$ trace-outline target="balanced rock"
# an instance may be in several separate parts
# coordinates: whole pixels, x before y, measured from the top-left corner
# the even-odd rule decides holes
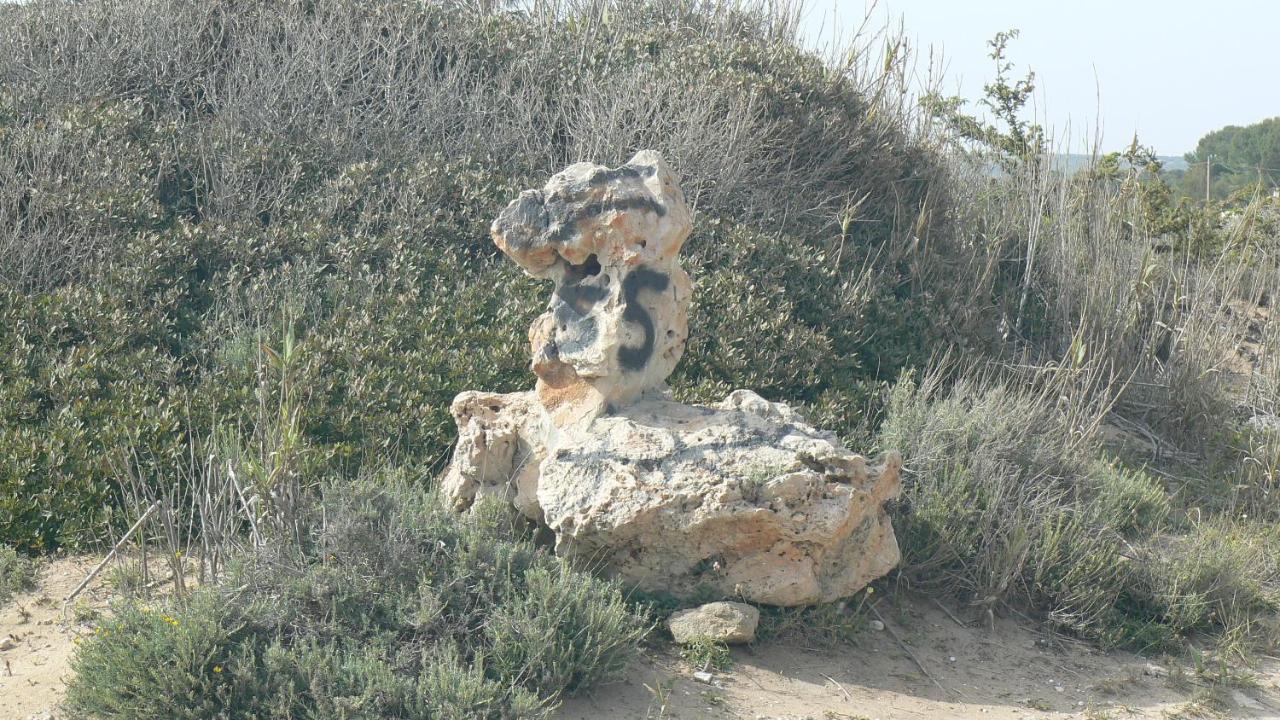
[[[467,511],[479,497],[496,497],[554,533],[557,553],[591,562],[642,590],[686,596],[708,592],[772,605],[798,605],[834,600],[854,593],[898,564],[899,552],[884,503],[899,492],[900,457],[891,451],[873,462],[845,448],[833,434],[812,428],[789,407],[740,389],[716,406],[691,406],[671,401],[664,383],[684,350],[691,285],[676,256],[690,230],[689,212],[671,171],[655,153],[644,151],[616,170],[582,163],[557,174],[541,191],[526,191],[503,211],[491,229],[496,244],[530,273],[556,283],[547,311],[534,322],[529,334],[537,389],[521,393],[463,392],[451,405],[460,436],[442,486],[443,497],[459,512]]]
[[[676,366],[687,340],[687,311],[691,294],[690,276],[678,265],[677,255],[692,229],[691,216],[672,172],[655,152],[642,151],[616,170],[580,162],[553,176],[542,190],[526,190],[501,213],[491,228],[495,243],[532,276],[554,280],[555,286],[548,309],[535,321],[529,331],[539,399],[560,425],[593,420],[601,411],[628,403],[643,391],[661,384]]]
[[[759,618],[759,611],[753,606],[736,602],[715,602],[676,612],[668,620],[668,627],[676,643],[684,644],[705,639],[731,644],[749,643],[754,640]]]

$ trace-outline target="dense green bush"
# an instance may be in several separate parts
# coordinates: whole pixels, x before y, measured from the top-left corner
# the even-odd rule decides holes
[[[1116,530],[1126,536],[1147,537],[1163,528],[1172,511],[1172,503],[1166,490],[1146,472],[1140,469],[1128,468],[1118,463],[1099,461],[1087,470],[1087,477],[1093,491],[1091,506],[1096,516],[1115,526]]]
[[[437,178],[444,225],[419,225],[416,238],[344,233],[320,219],[309,227],[230,228],[176,221],[172,229],[132,240],[90,278],[33,295],[8,288],[0,298],[0,342],[11,370],[0,385],[1,515],[10,541],[37,548],[98,538],[114,504],[113,481],[121,475],[121,459],[127,452],[156,480],[185,457],[189,434],[219,424],[234,427],[253,415],[261,343],[277,343],[288,325],[300,335],[308,363],[301,377],[311,410],[304,425],[325,456],[347,463],[391,456],[437,458],[453,440],[447,407],[455,392],[473,386],[515,389],[524,384],[526,358],[512,339],[521,335],[536,307],[532,284],[482,246],[472,250],[457,234],[481,240],[488,214],[511,190],[473,181],[465,190],[456,186],[468,168],[442,164],[415,171],[419,187]],[[467,217],[473,226],[460,230],[454,215],[468,212],[465,198],[449,194],[487,192],[490,202]]]
[[[1142,612],[1149,612],[1158,623],[1181,634],[1196,632],[1218,633],[1233,649],[1247,649],[1251,644],[1274,648],[1277,638],[1276,612],[1280,607],[1280,534],[1275,526],[1214,519],[1193,525],[1187,532],[1166,537],[1144,548],[1135,560],[1123,600]]]
[[[874,252],[906,229],[927,236],[936,218],[925,206],[937,162],[884,87],[800,50],[789,27],[768,10],[730,10],[697,2],[568,4],[557,17],[538,12],[468,10],[451,3],[274,0],[247,4],[44,0],[0,11],[0,292],[0,536],[33,550],[94,541],[118,515],[120,477],[136,474],[162,484],[211,428],[251,428],[262,395],[261,356],[289,331],[298,338],[303,365],[295,381],[306,408],[301,424],[313,466],[352,474],[369,461],[442,462],[454,437],[447,404],[462,389],[516,390],[531,385],[524,335],[547,292],[499,255],[487,236],[488,224],[506,202],[574,160],[619,164],[641,147],[657,148],[675,165],[699,220],[687,254],[698,286],[691,346],[675,383],[683,396],[709,400],[735,387],[754,386],[774,397],[812,405],[837,430],[854,431],[880,380],[925,351],[932,314],[906,281],[906,262],[868,263]]]
[[[246,557],[224,587],[207,587],[180,601],[152,607],[135,600],[119,606],[78,651],[66,705],[74,717],[187,718],[251,717],[256,718],[337,717],[358,718],[525,718],[545,716],[561,696],[616,676],[631,659],[648,626],[626,604],[618,586],[574,570],[527,541],[511,538],[503,515],[483,512],[471,523],[458,523],[433,497],[398,477],[328,486],[301,545],[283,542]]]

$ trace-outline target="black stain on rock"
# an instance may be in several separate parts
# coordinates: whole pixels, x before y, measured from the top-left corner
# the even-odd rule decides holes
[[[639,293],[643,290],[658,292],[666,291],[670,283],[669,277],[664,273],[642,266],[632,271],[623,282],[623,292],[625,305],[622,317],[624,321],[639,324],[644,331],[644,339],[640,347],[620,346],[618,352],[619,362],[625,370],[636,371],[644,368],[652,355],[655,347],[655,329],[653,321],[649,313],[638,301]]]
[[[615,169],[602,169],[595,172],[589,177],[588,182],[590,186],[598,186],[608,184],[623,178],[632,179],[652,177],[656,172],[656,166],[634,166],[627,163]]]
[[[577,224],[584,220],[596,217],[610,211],[646,210],[654,213],[661,217],[666,215],[666,207],[651,197],[638,196],[618,198],[581,204],[567,204],[563,207],[550,209],[551,224],[552,228],[547,235],[547,243],[555,245],[565,245],[577,231]]]
[[[601,273],[601,265],[593,253],[580,265],[568,265],[561,280],[553,294],[551,305],[559,342],[581,347],[595,343],[598,338],[598,329],[595,317],[590,314],[593,308],[608,295],[609,276]]]

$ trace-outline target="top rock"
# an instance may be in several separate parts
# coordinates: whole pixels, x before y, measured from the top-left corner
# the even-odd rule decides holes
[[[505,208],[490,228],[495,244],[532,276],[554,280],[555,286],[548,308],[531,326],[529,336],[538,397],[556,427],[588,424],[604,411],[630,403],[646,391],[661,389],[683,353],[687,339],[687,310],[691,295],[691,281],[678,262],[678,253],[692,230],[691,215],[672,171],[657,153],[643,150],[622,166],[614,169],[580,162],[553,176],[542,190],[527,190]]]

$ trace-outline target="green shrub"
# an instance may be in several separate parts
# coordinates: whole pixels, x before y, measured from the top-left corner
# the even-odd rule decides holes
[[[1219,488],[1220,504],[1235,514],[1244,514],[1254,519],[1280,522],[1280,503],[1275,502],[1280,495],[1280,427],[1261,425],[1245,426],[1239,431],[1232,446],[1233,452],[1228,455],[1232,462],[1221,470],[1236,481],[1229,488]],[[1269,406],[1280,407],[1280,367],[1273,367],[1269,369],[1275,376],[1262,391]]]
[[[733,663],[732,657],[729,647],[722,641],[707,637],[698,637],[684,643],[680,648],[680,654],[685,663],[696,671],[704,671],[708,670],[721,671],[729,670]]]
[[[631,657],[626,644],[637,642],[643,634],[621,595],[609,586],[582,573],[572,572],[562,560],[558,566],[533,567],[526,572],[518,594],[508,595],[494,608],[484,627],[490,666],[499,677],[514,678],[529,688],[560,688],[569,693],[620,675]]]
[[[234,673],[226,671],[245,659],[237,654],[237,641],[244,631],[232,622],[227,605],[213,593],[200,593],[181,609],[158,609],[126,602],[115,609],[113,617],[95,630],[95,635],[78,649],[74,667],[86,680],[77,682],[72,708],[96,717],[181,718],[213,717],[230,703]]]
[[[303,544],[277,543],[244,557],[223,587],[206,587],[185,601],[152,609],[135,601],[123,604],[78,651],[66,705],[76,717],[184,717],[523,718],[545,716],[561,696],[617,676],[635,654],[648,626],[628,608],[618,586],[575,570],[525,540],[512,538],[493,514],[464,523],[440,508],[435,498],[398,477],[328,485]]]
[[[1196,525],[1187,534],[1166,534],[1172,503],[1170,495],[1147,475],[1109,462],[1088,460],[1099,448],[1070,430],[1055,397],[1012,388],[1006,382],[961,380],[944,389],[935,373],[918,386],[910,377],[895,386],[879,444],[900,449],[906,459],[904,500],[893,520],[903,553],[902,571],[919,587],[962,595],[967,601],[993,609],[1008,603],[1041,610],[1052,623],[1103,643],[1153,650],[1174,650],[1195,634],[1208,633],[1244,645],[1245,630],[1273,621],[1277,585],[1276,540],[1274,527],[1252,528],[1227,519]]]
[[[909,376],[895,385],[877,445],[899,450],[906,460],[903,506],[908,510],[893,521],[903,551],[903,570],[928,586],[959,591],[988,602],[1026,591],[1020,581],[1029,551],[1040,538],[1042,529],[1058,522],[1075,521],[1061,514],[1064,506],[1071,503],[1080,466],[1077,453],[1091,449],[1071,431],[1059,410],[1045,397],[999,381],[961,379],[948,388],[935,373],[919,385]]]
[[[37,577],[37,569],[33,560],[20,554],[12,547],[5,545],[0,545],[0,606],[7,602],[14,594],[34,588]]]
[[[866,626],[875,591],[873,587],[868,586],[853,599],[804,607],[763,607],[756,635],[757,642],[767,642],[782,638],[792,639],[809,647],[834,647],[840,644],[856,643]]]
[[[1274,525],[1239,524],[1228,520],[1215,520],[1195,525],[1187,534],[1166,537],[1148,546],[1134,565],[1134,572],[1128,591],[1129,599],[1149,609],[1164,623],[1183,635],[1195,632],[1220,633],[1239,647],[1259,640],[1274,642],[1275,611],[1280,608],[1280,535]]]
[[[1168,492],[1144,470],[1126,468],[1113,461],[1107,462],[1100,461],[1093,464],[1088,478],[1093,482],[1095,495],[1091,501],[1092,510],[1123,535],[1144,537],[1161,528],[1172,513],[1172,504]]]

